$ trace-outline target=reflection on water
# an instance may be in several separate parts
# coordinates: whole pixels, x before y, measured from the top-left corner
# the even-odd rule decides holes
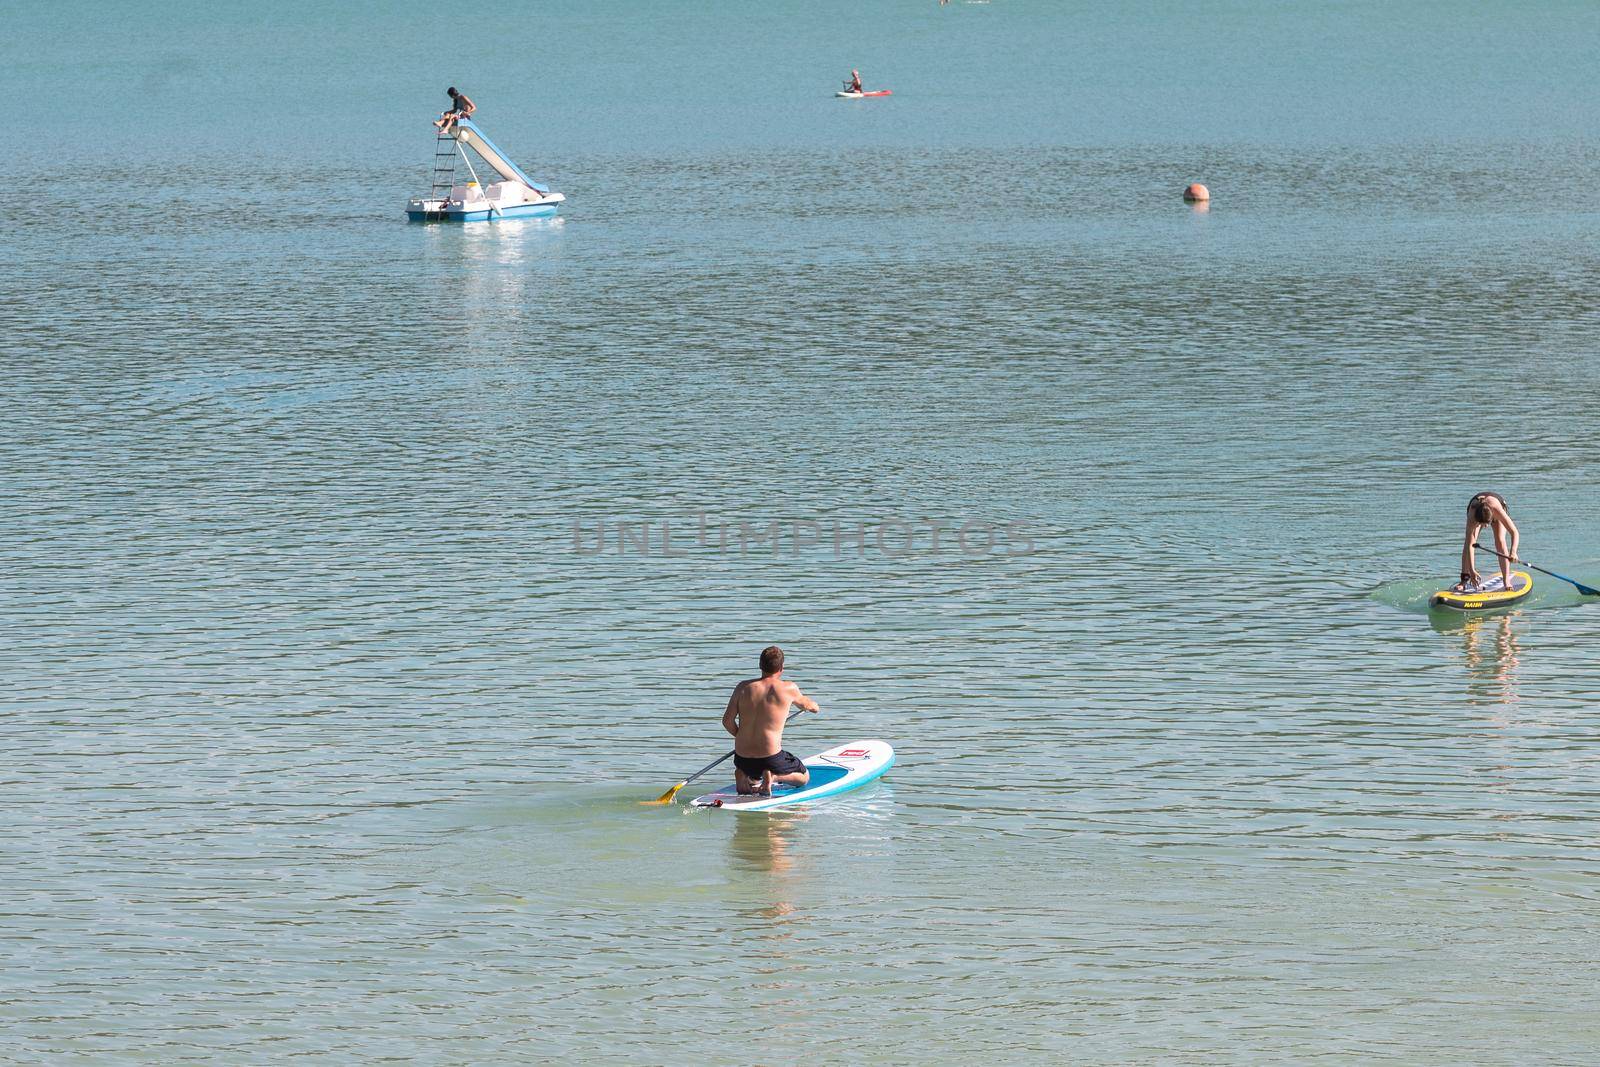
[[[563,232],[565,221],[560,216],[553,218],[508,220],[479,224],[462,224],[454,228],[457,242],[465,260],[476,266],[507,266],[538,258],[550,251],[554,240]]]
[[[1429,613],[1430,626],[1439,634],[1460,636],[1467,674],[1466,698],[1470,704],[1510,704],[1518,701],[1517,682],[1520,648],[1515,626],[1524,616],[1524,608],[1514,606],[1495,612],[1466,614],[1452,611],[1434,610]]]
[[[1461,627],[1468,677],[1467,696],[1472,703],[1513,704],[1519,700],[1516,683],[1519,660],[1519,647],[1514,625],[1515,614],[1500,614],[1492,616],[1468,618]]]
[[[743,917],[766,928],[764,936],[771,936],[780,940],[792,938],[810,917],[796,902],[799,875],[804,869],[797,840],[807,816],[803,813],[778,813],[735,815],[729,843],[730,873],[735,880],[758,883],[754,899],[738,909]]]
[[[737,815],[733,817],[734,826],[729,843],[730,860],[735,871],[752,871],[767,874],[789,874],[795,871],[797,859],[795,848],[798,834],[808,816],[802,812],[774,812]]]
[[[407,224],[403,233],[421,235],[409,243],[413,250],[433,263],[447,279],[431,302],[452,323],[455,317],[444,309],[458,306],[467,313],[466,326],[492,330],[497,322],[518,319],[541,308],[545,292],[552,284],[546,273],[560,255],[565,220],[558,218],[507,220],[491,223],[441,224]]]

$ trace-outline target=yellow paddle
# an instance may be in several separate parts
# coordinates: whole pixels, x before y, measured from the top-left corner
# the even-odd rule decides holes
[[[736,752],[729,752],[678,783],[665,792],[662,796],[654,800],[639,801],[642,804],[669,804],[673,802],[678,792],[688,784],[727,760],[734,756]],[[786,724],[800,714],[802,709],[795,709],[789,713],[786,719]]]

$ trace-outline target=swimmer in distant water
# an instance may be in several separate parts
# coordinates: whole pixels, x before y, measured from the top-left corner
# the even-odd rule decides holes
[[[1456,589],[1462,592],[1480,591],[1483,581],[1475,566],[1476,536],[1485,525],[1492,530],[1504,589],[1512,590],[1511,564],[1517,561],[1520,534],[1510,516],[1505,499],[1496,492],[1480,492],[1470,500],[1467,509],[1465,536],[1460,565],[1460,582]]]
[[[447,93],[452,101],[452,107],[441,115],[439,119],[433,124],[443,132],[447,132],[453,128],[460,119],[467,118],[476,111],[475,104],[465,95],[452,86],[447,89]]]

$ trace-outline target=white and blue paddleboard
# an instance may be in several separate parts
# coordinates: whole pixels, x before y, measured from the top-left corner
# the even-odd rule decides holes
[[[732,784],[712,793],[697,797],[691,801],[691,806],[728,808],[740,811],[757,811],[789,806],[840,794],[857,788],[881,777],[894,764],[894,749],[882,740],[861,740],[832,748],[803,761],[810,771],[810,778],[805,786],[797,788],[782,786],[775,788],[772,796],[739,794]]]

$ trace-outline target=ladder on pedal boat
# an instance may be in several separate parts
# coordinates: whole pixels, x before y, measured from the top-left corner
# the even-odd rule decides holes
[[[437,136],[434,166],[432,180],[431,198],[442,200],[448,200],[450,190],[455,185],[455,167],[459,152],[458,143],[450,133],[441,130]]]

